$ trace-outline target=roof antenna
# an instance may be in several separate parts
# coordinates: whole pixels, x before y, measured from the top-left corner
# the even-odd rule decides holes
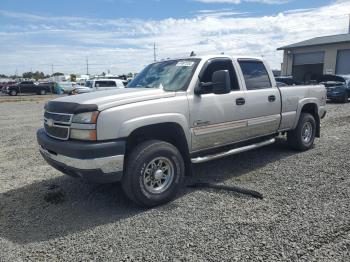
[[[196,56],[195,52],[193,50],[190,54],[190,57],[192,57]]]

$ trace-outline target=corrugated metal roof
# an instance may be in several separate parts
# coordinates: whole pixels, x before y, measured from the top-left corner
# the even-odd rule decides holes
[[[297,48],[302,47],[312,46],[323,45],[339,43],[348,42],[350,43],[350,34],[342,34],[340,35],[336,35],[320,37],[313,38],[308,40],[293,44],[278,48],[277,50],[281,50]]]

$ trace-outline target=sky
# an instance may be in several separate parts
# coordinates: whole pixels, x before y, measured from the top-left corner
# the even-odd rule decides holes
[[[48,74],[55,72],[82,74],[87,72],[87,59],[90,74],[108,73],[117,74],[132,72],[138,72],[146,65],[154,61],[153,48],[155,42],[157,60],[187,56],[193,51],[199,55],[216,54],[262,56],[269,62],[272,68],[279,69],[282,61],[282,51],[275,51],[279,47],[319,36],[348,33],[350,0],[185,0],[33,0],[0,0],[0,74],[12,74],[38,70]]]

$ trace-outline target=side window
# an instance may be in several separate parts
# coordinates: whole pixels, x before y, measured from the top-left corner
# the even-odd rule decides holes
[[[212,76],[215,71],[226,70],[228,70],[230,74],[231,82],[231,90],[239,90],[239,85],[237,79],[236,73],[233,66],[232,61],[229,59],[215,59],[208,61],[207,65],[204,67],[204,71],[201,72],[199,76],[201,82],[211,82],[212,80]],[[204,94],[207,93],[212,93],[212,87],[208,86],[210,87],[205,87]]]
[[[116,82],[114,81],[108,81],[107,84],[108,87],[116,87]]]
[[[106,87],[107,85],[106,86],[106,81],[96,81],[95,84],[96,87]]]
[[[253,90],[270,88],[272,87],[270,79],[267,71],[264,65],[261,61],[244,61],[240,60],[239,63],[243,73],[247,89],[249,90]]]

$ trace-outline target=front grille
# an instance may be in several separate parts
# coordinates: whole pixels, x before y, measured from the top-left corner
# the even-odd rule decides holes
[[[45,123],[44,125],[46,133],[51,136],[55,138],[61,139],[65,140],[68,139],[69,133],[69,127],[67,127],[61,126],[63,127],[57,126],[53,126],[51,127],[49,126]]]
[[[69,123],[71,120],[71,115],[69,114],[63,114],[47,112],[47,111],[44,113],[44,117],[47,119],[52,119],[54,121],[58,122],[62,122]]]
[[[71,123],[72,117],[74,115],[70,114],[56,113],[46,111],[44,114],[44,128],[47,135],[51,136],[51,137],[63,140],[67,140],[69,137]]]

